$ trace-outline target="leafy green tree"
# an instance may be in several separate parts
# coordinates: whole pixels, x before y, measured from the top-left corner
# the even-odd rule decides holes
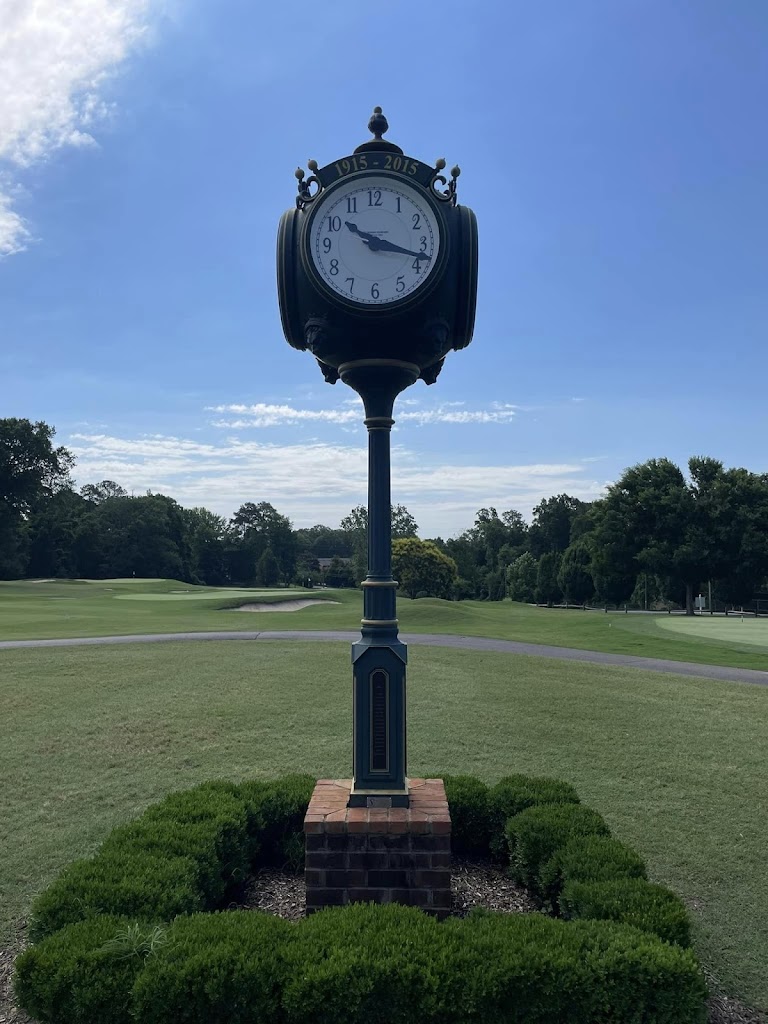
[[[297,550],[296,539],[289,519],[277,511],[270,503],[261,501],[257,504],[250,502],[242,504],[230,522],[228,542],[224,553],[230,579],[242,582],[252,580],[259,559],[267,547],[271,547],[273,553],[278,562],[281,579],[288,581],[294,577]]]
[[[536,603],[545,604],[549,607],[562,600],[562,592],[558,582],[558,575],[562,556],[558,552],[550,551],[541,556],[538,566],[535,594]]]
[[[596,590],[596,597],[607,604],[617,605],[628,600],[633,591],[638,572],[634,548],[627,535],[626,524],[621,513],[601,501],[594,504],[592,511],[592,531],[584,537],[591,550],[591,573]]]
[[[261,586],[272,587],[276,586],[280,580],[280,565],[271,547],[267,546],[259,558],[256,569],[256,583]]]
[[[80,493],[83,498],[95,504],[99,504],[104,501],[116,497],[125,497],[129,494],[122,486],[111,480],[106,479],[94,484],[87,484],[80,488]]]
[[[414,598],[423,593],[435,597],[449,599],[453,596],[454,586],[458,579],[457,567],[455,561],[430,542],[411,537],[394,540],[392,546],[393,576],[398,580],[400,587],[407,596]]]
[[[96,575],[104,577],[126,577],[169,578],[192,582],[190,554],[182,508],[170,497],[158,494],[148,494],[140,497],[117,497],[106,500],[94,508],[90,514],[99,562]]]
[[[352,565],[347,561],[343,561],[337,556],[332,559],[332,561],[325,574],[325,582],[329,587],[346,588],[355,587],[357,582]]]
[[[53,447],[55,429],[44,422],[18,418],[0,418],[0,578],[17,578],[26,574],[27,562],[27,526],[30,515],[37,510],[56,492],[69,486],[69,475],[74,462],[72,454],[63,446]]]
[[[570,544],[572,524],[585,512],[587,505],[580,500],[566,494],[561,494],[541,501],[533,510],[533,520],[528,534],[529,548],[534,557],[538,558],[545,553],[554,552],[564,552]]]
[[[28,574],[34,577],[74,578],[83,575],[80,563],[80,547],[78,543],[84,518],[87,514],[88,503],[71,489],[62,489],[53,494],[30,515],[28,521]]]
[[[526,603],[533,603],[535,599],[535,594],[538,572],[538,562],[530,552],[523,552],[509,567],[507,571],[507,581],[509,597],[514,601]]]
[[[583,541],[577,541],[569,546],[563,555],[558,574],[558,586],[563,593],[567,603],[584,603],[592,598],[595,588],[590,569],[591,561],[591,555],[588,545]]]
[[[721,540],[717,519],[717,489],[723,473],[722,464],[710,459],[692,458],[689,463],[691,482],[687,482],[681,470],[668,459],[652,459],[626,470],[618,481],[610,487],[603,503],[605,510],[614,513],[614,529],[621,523],[627,552],[632,551],[635,579],[639,571],[657,576],[663,581],[667,596],[683,596],[687,614],[694,614],[693,597],[702,581],[714,576],[722,562]],[[597,558],[595,580],[601,590],[601,559]],[[635,581],[625,589],[631,593]]]
[[[227,521],[204,507],[196,507],[191,509],[184,509],[182,513],[190,552],[191,569],[193,576],[203,584],[211,586],[219,586],[228,583],[225,561],[225,549],[227,534]]]

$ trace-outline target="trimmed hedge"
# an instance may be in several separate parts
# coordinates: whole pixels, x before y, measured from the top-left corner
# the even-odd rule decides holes
[[[451,837],[451,848],[453,853],[460,856],[488,856],[492,831],[490,819],[489,790],[488,786],[476,777],[467,775],[442,775],[449,806],[452,826]]]
[[[180,917],[168,927],[166,938],[153,952],[128,955],[112,948],[107,936],[121,923],[113,918],[95,918],[69,926],[20,957],[18,991],[44,1024],[125,1024],[138,1019],[143,1024],[413,1024],[503,1024],[595,1023],[703,1024],[705,988],[693,954],[639,930],[608,922],[582,921],[566,922],[537,915],[485,914],[441,923],[417,910],[396,905],[357,904],[323,911],[295,925],[256,911],[238,911]]]
[[[133,993],[133,1016],[144,1024],[274,1024],[282,1019],[281,1001],[288,975],[288,951],[296,936],[296,929],[283,919],[258,912],[231,911],[178,918],[171,926],[167,943],[148,959],[136,981]]]
[[[488,792],[488,827],[490,835],[489,845],[492,858],[501,863],[507,863],[509,859],[509,848],[505,833],[505,826],[508,819],[531,807],[551,803],[580,803],[579,798],[575,790],[570,784],[547,777],[537,777],[520,774],[514,774],[500,779]]]
[[[601,816],[595,811],[579,804],[562,803],[533,806],[508,820],[505,829],[510,851],[510,870],[513,876],[537,895],[542,896],[541,868],[568,842],[578,837],[591,836],[609,836],[609,829]]]
[[[149,809],[138,820],[114,830],[93,858],[73,862],[33,904],[31,935],[35,940],[50,935],[64,926],[102,913],[154,921],[168,921],[178,915],[222,908],[249,872],[267,863],[299,871],[303,863],[303,821],[315,781],[310,775],[289,775],[273,782],[251,782],[238,785],[226,782],[209,782],[193,789],[172,794]]]
[[[684,947],[690,946],[690,920],[686,907],[677,895],[663,886],[651,883],[641,878],[625,878],[594,882],[568,881],[564,887],[560,897],[561,915],[566,919],[584,918],[617,921],[653,933],[666,941]]]
[[[130,1010],[132,987],[144,964],[143,956],[115,954],[104,948],[129,924],[126,920],[110,916],[95,916],[68,926],[28,949],[17,958],[14,981],[15,991],[19,1004],[34,1018],[46,1024],[94,1024],[107,1021],[111,1024],[134,1024]]]
[[[539,885],[543,899],[555,913],[558,909],[558,898],[564,884],[569,881],[604,881],[631,878],[646,878],[647,872],[645,863],[637,852],[617,840],[603,836],[591,835],[574,838],[558,849],[550,859],[543,865],[539,874]]]
[[[137,820],[112,832],[93,859],[72,863],[34,905],[33,930],[43,940],[18,957],[15,983],[20,1004],[44,1024],[241,1024],[429,1024],[541,1024],[555,1020],[576,1024],[628,1024],[697,1024],[704,1020],[705,988],[692,953],[682,948],[689,943],[689,920],[683,904],[670,892],[645,881],[645,865],[634,851],[611,838],[601,816],[580,804],[572,788],[555,780],[510,776],[490,790],[471,776],[447,776],[446,787],[454,823],[455,852],[487,853],[496,829],[512,850],[511,870],[533,890],[560,907],[564,921],[537,915],[474,914],[440,923],[419,911],[399,906],[356,905],[324,911],[294,925],[254,911],[219,911],[248,872],[266,864],[298,867],[303,849],[302,823],[315,780],[305,774],[268,782],[213,782],[168,797]],[[499,827],[498,815],[515,810]]]

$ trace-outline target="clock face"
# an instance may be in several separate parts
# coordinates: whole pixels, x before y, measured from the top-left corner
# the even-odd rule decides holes
[[[438,218],[425,198],[412,187],[393,178],[376,175],[360,177],[343,184],[320,199],[309,228],[309,250],[314,267],[326,285],[346,300],[364,306],[382,306],[396,303],[411,296],[422,287],[434,272],[441,242]]]

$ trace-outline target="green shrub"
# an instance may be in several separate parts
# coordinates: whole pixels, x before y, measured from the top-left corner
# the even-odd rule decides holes
[[[447,796],[452,824],[451,841],[451,848],[454,855],[465,856],[488,856],[489,851],[490,833],[488,787],[480,780],[470,775],[442,775]]]
[[[282,777],[272,782],[248,782],[236,787],[236,794],[245,804],[249,822],[248,828],[251,835],[258,836],[260,851],[252,867],[271,865],[292,870],[297,873],[303,869],[303,822],[316,780],[308,774],[294,774]]]
[[[67,926],[41,943],[26,950],[17,959],[14,983],[17,999],[27,1012],[44,1024],[94,1024],[107,1021],[111,1024],[131,1024],[130,993],[135,980],[144,965],[148,951],[115,950],[110,945],[126,927],[124,919],[108,916],[98,916]]]
[[[510,869],[513,877],[538,895],[542,895],[541,888],[540,872],[545,863],[551,859],[557,850],[576,837],[592,835],[609,836],[609,830],[603,819],[596,811],[578,804],[567,803],[557,804],[550,803],[531,807],[508,820],[505,831],[508,839],[511,853]]]
[[[528,776],[523,774],[516,774],[502,778],[489,790],[488,803],[490,838],[490,851],[493,859],[501,863],[507,863],[509,859],[508,839],[504,833],[507,820],[530,807],[548,803],[579,803],[579,798],[574,788],[567,783],[552,778]]]
[[[416,910],[398,905],[354,904],[348,907],[328,909],[300,923],[298,941],[293,949],[294,965],[288,976],[283,1000],[288,1024],[421,1024],[465,1024],[468,1018],[463,1011],[462,989],[465,982],[461,937],[444,929],[435,919]]]
[[[573,839],[557,850],[554,854],[541,868],[539,882],[542,896],[553,911],[557,912],[559,895],[564,883],[569,880],[590,881],[603,881],[625,878],[646,878],[646,867],[644,861],[636,851],[615,839],[597,835],[588,835]]]
[[[523,1022],[527,1024],[596,1024],[626,1024],[643,1021],[658,1024],[704,1024],[706,989],[695,959],[689,951],[666,945],[655,937],[621,925],[608,926],[608,922],[579,921],[565,922],[538,915],[493,914],[447,921],[443,927],[460,931],[465,952],[464,999],[473,1012],[465,1017],[466,1021]]]
[[[188,857],[176,857],[167,860],[146,852],[135,852],[127,848],[107,856],[73,862],[34,902],[31,935],[35,941],[77,921],[104,914],[158,921],[171,920],[175,915],[203,910],[204,903],[199,884],[199,869],[195,861]]]
[[[133,1015],[144,1024],[276,1024],[283,1019],[280,1006],[282,990],[286,979],[288,948],[295,938],[296,928],[280,918],[253,911],[233,911],[178,918],[169,928],[168,941],[147,963],[135,985]]]
[[[560,896],[560,906],[563,917],[567,919],[589,919],[617,921],[655,934],[665,941],[687,948],[690,944],[690,919],[686,908],[678,896],[663,886],[650,883],[640,878],[626,878],[604,881],[567,881]]]

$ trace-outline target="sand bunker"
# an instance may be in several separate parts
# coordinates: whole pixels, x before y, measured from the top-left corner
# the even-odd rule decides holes
[[[341,602],[322,600],[288,600],[284,601],[271,603],[251,603],[243,605],[233,610],[244,612],[288,612],[297,611],[313,605],[338,604]]]

